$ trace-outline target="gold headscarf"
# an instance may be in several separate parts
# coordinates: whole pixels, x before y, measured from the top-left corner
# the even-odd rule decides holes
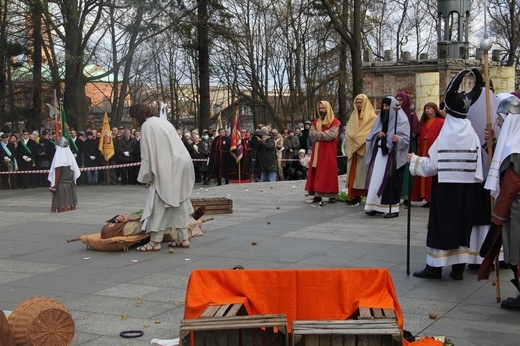
[[[319,107],[320,103],[325,106],[326,113],[323,119],[319,116],[316,125],[316,131],[322,131],[322,126],[330,126],[335,118],[333,109],[328,101],[319,101],[317,105],[317,111],[320,116]],[[313,158],[312,167],[316,167],[318,162],[318,155],[320,142],[315,142],[313,151],[312,156]]]
[[[372,105],[368,98],[365,94],[359,94],[353,100],[361,99],[363,103],[361,111],[359,111],[355,105],[351,116],[347,124],[345,132],[345,141],[346,151],[349,158],[353,157],[354,153],[358,152],[358,155],[364,156],[366,147],[365,144],[366,140],[377,117]]]
[[[333,109],[328,101],[319,101],[317,105],[317,109],[318,115],[320,115],[319,111],[319,107],[320,103],[324,105],[326,110],[326,114],[323,120],[319,117],[316,124],[316,130],[318,131],[322,131],[322,125],[328,126],[332,123],[335,118]]]

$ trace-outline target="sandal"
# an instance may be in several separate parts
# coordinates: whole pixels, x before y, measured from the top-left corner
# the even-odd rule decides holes
[[[190,246],[188,239],[183,241],[177,240],[174,241],[170,242],[168,246],[170,247],[179,248],[189,248]]]
[[[150,242],[142,246],[137,247],[136,250],[136,251],[141,252],[160,251],[161,250],[160,243],[156,242],[152,242],[155,244],[151,245],[152,241],[150,241]],[[159,245],[159,248],[156,248],[157,245]]]

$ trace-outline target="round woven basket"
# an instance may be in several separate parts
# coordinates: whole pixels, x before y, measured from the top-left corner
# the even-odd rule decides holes
[[[74,336],[75,330],[74,322],[70,311],[60,303],[50,298],[44,297],[33,297],[23,302],[13,310],[8,320],[12,332],[17,345],[20,346],[59,346],[70,345]]]

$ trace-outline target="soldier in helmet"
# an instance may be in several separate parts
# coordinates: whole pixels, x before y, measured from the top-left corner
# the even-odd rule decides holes
[[[501,129],[498,138],[493,158],[486,182],[485,188],[490,190],[491,195],[495,198],[495,206],[492,216],[492,223],[501,229],[505,263],[509,265],[515,277],[511,281],[520,292],[518,269],[520,262],[520,99],[513,96],[500,102],[497,112],[499,116]],[[520,311],[520,294],[513,298],[509,298],[501,302],[501,307],[510,310]]]

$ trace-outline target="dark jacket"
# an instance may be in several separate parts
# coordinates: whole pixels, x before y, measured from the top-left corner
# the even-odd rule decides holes
[[[74,142],[71,138],[70,140],[70,144],[69,145],[72,152],[75,156],[78,167],[84,167],[84,160],[83,156],[84,148],[84,142],[78,138],[76,136],[76,140]]]
[[[135,162],[136,149],[137,143],[136,139],[131,137],[130,136],[128,140],[124,135],[122,138],[115,142],[115,145],[119,147],[116,151],[118,161],[122,163],[128,163]],[[125,152],[128,152],[128,156],[124,155]]]
[[[272,137],[268,137],[265,139],[258,139],[258,145],[257,154],[261,171],[266,173],[271,172],[278,172],[278,167],[276,149],[275,141]]]
[[[99,142],[95,139],[87,139],[84,143],[84,155],[85,167],[95,167],[100,165],[101,161],[101,152],[99,151],[98,144]],[[94,159],[90,158],[94,156]]]
[[[22,138],[18,143],[17,152],[17,160],[18,166],[20,170],[29,170],[34,165],[36,165],[37,145],[35,141],[29,138],[25,146]],[[24,156],[29,157],[31,160],[27,162],[23,158]]]

